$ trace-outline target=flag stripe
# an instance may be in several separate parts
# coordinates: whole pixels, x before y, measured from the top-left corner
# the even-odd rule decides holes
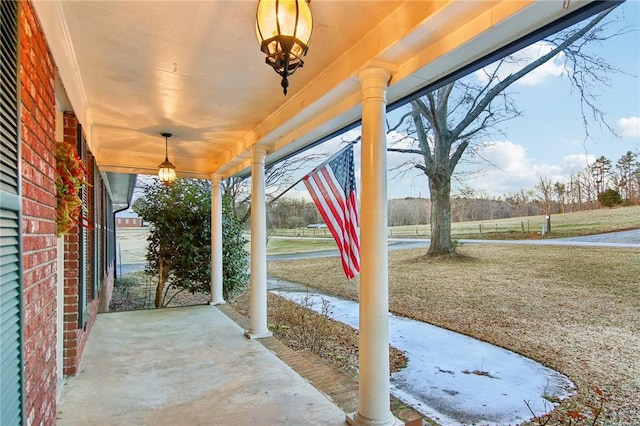
[[[327,176],[323,174],[315,174],[312,178],[318,187],[323,200],[325,201],[327,206],[330,210],[329,212],[336,221],[340,229],[344,229],[344,208],[340,204],[339,199],[335,198],[334,195],[336,191],[334,187],[334,183],[330,176],[327,180]]]
[[[342,262],[344,271],[354,270],[354,264],[351,260],[348,247],[344,239],[341,231],[343,228],[343,215],[337,212],[330,198],[327,198],[328,192],[323,181],[315,176],[304,182],[310,184],[312,188],[308,188],[316,205],[320,212],[332,235],[341,254]]]
[[[358,225],[357,199],[356,195],[352,146],[348,146],[308,174],[303,180],[318,209],[333,237],[340,252],[344,272],[349,279],[354,277],[360,270],[360,245],[357,231]]]

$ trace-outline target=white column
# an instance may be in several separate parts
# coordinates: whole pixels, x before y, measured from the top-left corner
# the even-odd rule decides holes
[[[388,306],[388,259],[387,236],[387,184],[385,115],[387,86],[391,74],[389,70],[381,67],[369,67],[360,72],[358,76],[361,84],[362,98],[361,213],[361,259],[359,309],[359,405],[357,413],[347,415],[347,423],[354,425],[403,425],[390,411],[389,327]]]
[[[222,228],[222,197],[220,185],[221,176],[217,174],[211,174],[211,181],[212,188],[211,197],[211,295],[210,304],[215,305],[224,304],[223,291],[223,279]]]
[[[267,297],[266,250],[266,214],[265,191],[265,156],[267,151],[265,147],[254,146],[252,150],[252,182],[251,205],[251,253],[250,258],[251,264],[250,299],[250,328],[244,333],[248,338],[253,339],[272,336],[267,327]]]

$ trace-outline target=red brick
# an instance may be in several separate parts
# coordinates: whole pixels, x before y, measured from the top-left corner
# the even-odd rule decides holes
[[[55,419],[55,352],[56,332],[55,311],[56,255],[55,244],[55,195],[53,154],[55,147],[54,133],[55,113],[52,61],[30,2],[21,2],[20,31],[22,67],[20,71],[21,91],[21,133],[23,213],[23,264],[24,306],[25,408],[27,424],[55,424]]]

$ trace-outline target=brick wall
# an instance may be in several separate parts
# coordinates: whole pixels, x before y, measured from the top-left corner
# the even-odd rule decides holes
[[[77,345],[78,313],[78,305],[79,265],[79,237],[77,229],[75,228],[64,237],[64,311],[63,315],[64,327],[63,372],[65,376],[76,374],[78,361]]]
[[[90,256],[92,252],[94,233],[88,231],[88,252],[85,259],[80,259],[80,229],[77,225],[65,235],[64,246],[65,251],[64,256],[64,338],[63,371],[64,375],[68,376],[77,374],[81,358],[89,333],[94,322],[98,309],[98,299],[93,297],[92,290],[93,266],[93,260]],[[81,262],[87,263],[87,280],[86,290],[88,303],[87,308],[87,323],[79,329],[79,311],[80,295],[79,291]],[[78,120],[73,113],[65,112],[63,116],[63,137],[65,142],[78,147]],[[94,218],[94,203],[90,200],[87,205],[88,211],[87,218]],[[87,179],[91,182],[93,168],[92,164],[85,164],[85,168],[88,172]],[[88,199],[92,200],[94,188],[90,188],[88,192]]]
[[[23,211],[22,230],[23,235],[24,355],[25,423],[31,425],[46,425],[55,424],[56,368],[56,265],[55,208],[55,117],[54,64],[30,2],[20,2],[20,32],[21,48],[20,52],[21,110],[21,135]]]

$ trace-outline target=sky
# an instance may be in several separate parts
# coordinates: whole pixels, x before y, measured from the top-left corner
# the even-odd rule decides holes
[[[493,134],[478,142],[483,145],[479,152],[494,165],[461,164],[458,169],[464,172],[464,184],[476,192],[498,197],[517,192],[521,189],[532,189],[543,178],[555,181],[568,182],[570,175],[583,169],[596,158],[604,155],[614,163],[627,151],[640,152],[640,0],[628,0],[608,16],[619,21],[614,28],[629,27],[632,31],[594,46],[592,52],[623,72],[608,75],[609,87],[602,85],[595,88],[598,106],[605,114],[605,119],[618,135],[611,134],[608,130],[602,131],[596,126],[591,127],[592,138],[586,138],[579,105],[579,97],[567,79],[561,76],[563,58],[558,56],[510,87],[510,91],[522,115],[501,125],[502,132]],[[427,178],[417,170],[401,175],[391,169],[409,158],[407,154],[388,153],[388,198],[428,197]],[[312,150],[331,154],[339,150],[341,140],[352,140],[360,134],[359,127]],[[303,184],[299,184],[287,196],[309,199]],[[531,56],[546,49],[543,44],[527,47],[521,55]],[[356,175],[359,185],[360,144],[355,144]],[[483,73],[477,72],[467,78],[483,82]]]

